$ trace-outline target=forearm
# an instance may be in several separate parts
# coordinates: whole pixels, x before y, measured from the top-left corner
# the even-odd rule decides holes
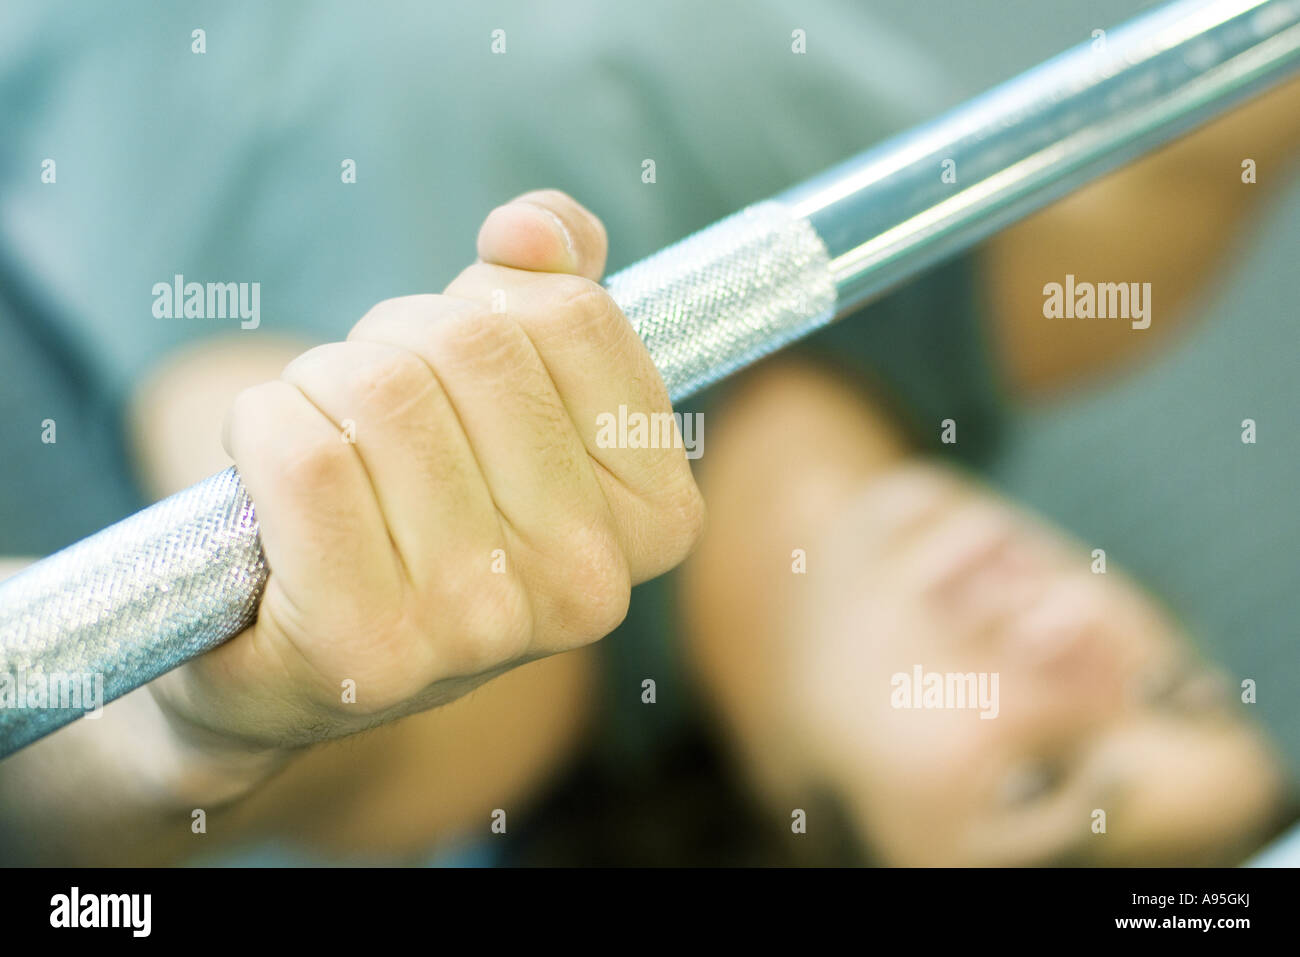
[[[228,742],[209,739],[169,718],[148,686],[107,705],[98,717],[85,717],[0,762],[0,845],[27,864],[147,864],[181,860],[194,851],[201,836],[192,830],[194,812],[201,809],[208,818],[234,806],[286,763],[286,753],[238,748]],[[196,351],[165,367],[146,381],[133,403],[128,431],[144,485],[157,497],[168,494],[225,465],[219,442],[221,419],[232,389],[281,368],[294,347],[273,341],[236,349],[232,341],[213,345],[214,359],[205,367]],[[0,580],[21,570],[30,560],[0,558]],[[234,836],[232,825],[218,829],[225,840]]]
[[[149,865],[182,862],[201,852],[214,855],[271,834],[294,841],[308,854],[400,860],[420,859],[443,840],[488,828],[483,808],[507,807],[512,815],[524,812],[554,773],[572,759],[587,726],[597,666],[594,650],[554,656],[512,671],[451,705],[339,742],[285,755],[237,752],[178,736],[147,687],[108,705],[99,719],[83,719],[0,763],[0,863],[46,865]],[[194,831],[196,809],[204,812],[207,833]]]
[[[983,249],[991,334],[1008,387],[1015,394],[1031,397],[1078,383],[1145,355],[1185,324],[1254,217],[1291,178],[1300,141],[1300,79],[1252,101],[1172,145],[1085,188],[1001,234]],[[1136,329],[1124,321],[1049,319],[1044,316],[1045,284],[1064,283],[1067,273],[1086,283],[1150,283],[1147,308],[1150,327]],[[1254,163],[1254,182],[1243,180],[1245,160]]]
[[[194,828],[197,810],[206,819],[233,805],[286,764],[287,752],[245,752],[182,731],[164,714],[147,686],[106,706],[98,717],[87,716],[0,762],[0,834],[19,859],[8,863],[79,865],[133,865],[175,862],[192,854],[205,836]]]

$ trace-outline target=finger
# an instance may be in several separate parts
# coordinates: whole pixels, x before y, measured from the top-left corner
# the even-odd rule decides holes
[[[607,251],[606,233],[600,220],[567,195],[555,190],[541,190],[527,193],[492,211],[482,225],[478,239],[478,256],[484,262],[531,271],[580,275],[592,280],[599,280],[603,274]]]
[[[540,524],[539,516],[560,517],[557,509],[578,507],[594,481],[585,454],[542,363],[523,331],[508,316],[493,314],[483,305],[438,295],[433,317],[427,318],[407,310],[373,310],[354,327],[349,339],[393,346],[415,353],[426,362],[449,400],[502,516],[522,534]]]
[[[479,263],[464,271],[449,288],[454,294],[502,307],[522,328],[539,355],[586,450],[597,466],[596,475],[617,519],[634,581],[642,581],[666,570],[686,555],[698,532],[699,494],[690,471],[679,422],[673,415],[666,388],[643,343],[603,288],[587,279],[549,276]],[[679,536],[666,535],[664,515],[680,512]]]
[[[430,366],[419,355],[394,345],[354,340],[314,348],[288,364],[281,377],[301,390],[339,431],[341,441],[350,442],[362,461],[409,580],[422,593],[454,597],[460,580],[491,574],[492,552],[508,544],[491,498],[456,414]],[[420,296],[380,303],[372,312],[399,312],[419,322],[433,322],[434,296]],[[446,574],[446,554],[462,556],[451,581]]]
[[[628,571],[613,520],[585,449],[541,361],[525,333],[509,316],[494,314],[481,304],[439,296],[438,318],[430,322],[407,310],[377,310],[366,316],[351,333],[354,339],[397,346],[420,355],[434,371],[456,414],[497,509],[505,520],[519,574],[539,602],[534,608],[539,633],[555,636],[550,644],[533,650],[548,654],[603,635],[621,620],[623,609],[613,608],[628,589]]]
[[[288,605],[274,610],[285,615],[316,614],[321,594],[332,594],[322,583],[337,582],[339,596],[359,593],[373,595],[376,601],[397,600],[402,579],[385,528],[384,519],[364,469],[353,448],[342,442],[334,425],[293,385],[277,380],[247,389],[234,400],[226,429],[226,444],[257,511],[261,538],[272,575],[266,593],[283,595]],[[340,603],[340,615],[348,609]]]

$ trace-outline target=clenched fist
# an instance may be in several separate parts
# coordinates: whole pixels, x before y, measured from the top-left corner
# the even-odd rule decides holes
[[[592,643],[616,627],[626,614],[630,586],[668,570],[685,557],[702,530],[704,507],[681,448],[605,448],[596,446],[597,418],[622,406],[652,414],[670,411],[666,390],[645,348],[598,281],[604,266],[607,241],[600,221],[563,193],[529,193],[490,213],[478,236],[479,259],[439,294],[382,301],[359,321],[345,341],[313,348],[290,363],[280,378],[241,393],[227,420],[225,443],[257,508],[270,574],[256,623],[227,644],[155,682],[153,693],[168,714],[199,734],[253,748],[292,747],[346,734],[439,704],[520,663]]]

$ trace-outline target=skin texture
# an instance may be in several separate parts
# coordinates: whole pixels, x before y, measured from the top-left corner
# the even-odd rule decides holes
[[[438,295],[381,302],[354,327],[346,342],[316,347],[292,360],[277,380],[252,387],[236,396],[223,440],[256,504],[271,572],[256,624],[215,651],[161,678],[97,724],[83,722],[7,762],[0,801],[10,811],[38,804],[28,786],[75,760],[117,785],[91,801],[67,792],[44,806],[65,823],[61,834],[27,834],[39,844],[108,860],[172,853],[156,825],[192,807],[230,805],[275,775],[313,744],[373,729],[453,700],[521,664],[585,647],[615,628],[625,614],[630,586],[677,565],[703,530],[703,505],[682,449],[605,449],[596,443],[597,415],[623,404],[652,413],[670,412],[666,391],[640,340],[597,282],[607,253],[603,226],[564,194],[540,190],[492,212],[479,234],[479,259]],[[505,764],[483,763],[488,786],[442,799],[443,813],[387,838],[387,848],[424,845],[493,795],[516,799],[571,746],[582,715],[564,708],[517,739]],[[527,683],[502,690],[495,706],[476,712],[476,727],[505,734],[531,712]],[[543,672],[548,693],[585,687],[586,658]],[[311,783],[338,779],[336,770],[307,764],[287,792],[311,799]],[[370,790],[354,815],[337,816],[316,833],[367,819],[366,798],[391,811],[386,792]],[[453,754],[454,719],[442,719],[421,743]],[[429,787],[399,788],[414,810]],[[409,737],[388,731],[389,754]],[[132,420],[149,425],[148,407],[137,405]],[[499,707],[517,695],[523,702],[517,713]],[[150,744],[136,751],[125,742],[132,737]]]
[[[535,364],[511,416],[481,394],[483,416],[455,422],[464,435],[514,437],[482,450],[503,538],[460,518],[488,511],[479,486],[444,460],[458,433],[436,411],[418,429],[401,420],[462,386],[429,383],[405,354],[440,361],[444,345],[426,336],[435,316],[473,326],[498,289],[560,395],[571,425],[602,402],[563,370],[603,368],[658,411],[657,376],[602,322],[590,284],[604,266],[601,227],[568,198],[541,192],[490,214],[479,238],[479,260],[445,294],[380,304],[346,342],[315,351],[260,335],[213,342],[177,356],[140,387],[129,421],[144,484],[161,496],[228,465],[220,418],[240,390],[287,372],[239,401],[225,445],[256,477],[255,501],[269,508],[278,579],[266,622],[216,654],[9,759],[0,775],[0,811],[32,840],[33,859],[124,863],[180,859],[193,852],[188,812],[201,805],[221,817],[203,847],[268,833],[320,851],[419,856],[446,837],[486,827],[488,808],[521,809],[583,743],[595,658],[583,645],[616,618],[626,583],[670,567],[698,531],[701,509],[683,462],[605,461],[563,418]],[[813,790],[832,792],[865,842],[893,863],[1230,860],[1269,824],[1278,786],[1268,746],[1216,698],[1165,615],[1121,576],[1082,577],[1087,553],[961,476],[905,463],[911,454],[868,392],[806,366],[778,361],[741,380],[732,404],[713,425],[705,482],[715,501],[714,524],[685,576],[687,649],[720,722],[763,799],[783,817]],[[1299,134],[1300,80],[1004,232],[983,249],[992,341],[1007,390],[1029,402],[1130,366],[1175,331],[1252,212],[1280,181]],[[465,567],[439,568],[440,555],[489,554],[503,540],[542,613],[534,634],[444,643],[432,632],[461,625],[483,639],[501,602],[467,600]],[[1139,334],[1120,324],[1043,322],[1041,286],[1069,272],[1082,278],[1153,281],[1157,321]],[[890,709],[888,677],[924,659],[928,670],[995,671],[1005,676],[1000,717]],[[547,575],[548,537],[526,518],[559,510],[591,550],[590,567]],[[577,649],[523,666],[444,707],[411,715],[532,656],[569,647]],[[1238,783],[1208,818],[1202,791],[1213,776]],[[436,484],[465,508],[436,511],[420,480]],[[792,592],[791,548],[808,550],[811,571]],[[359,680],[359,707],[341,708],[337,686],[344,675]],[[1114,814],[1107,839],[1091,841],[1091,810]],[[1258,160],[1259,185],[1240,183],[1241,157]],[[447,542],[443,519],[464,535],[455,549],[421,546]],[[339,441],[344,418],[357,424],[357,446]],[[520,336],[495,346],[530,359]],[[307,745],[369,727],[341,743]],[[1197,762],[1159,765],[1183,753]],[[597,336],[568,335],[568,322]],[[382,594],[381,609],[357,598]]]
[[[442,296],[418,296],[381,303],[360,320],[345,342],[315,347],[292,361],[277,380],[244,391],[235,399],[224,440],[258,509],[271,573],[255,626],[213,652],[154,683],[155,697],[180,721],[260,749],[298,746],[360,730],[449,701],[516,664],[590,644],[614,628],[625,614],[630,585],[664,572],[684,556],[703,527],[702,502],[681,450],[603,449],[594,442],[597,415],[620,404],[668,412],[667,395],[644,347],[595,279],[603,269],[606,239],[598,222],[565,195],[543,191],[492,212],[480,233],[480,262],[463,271]],[[346,682],[355,682],[355,702],[340,699]],[[508,304],[493,312],[494,296]]]

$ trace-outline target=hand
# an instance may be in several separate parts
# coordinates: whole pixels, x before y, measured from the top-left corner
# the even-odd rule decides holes
[[[596,446],[597,417],[622,405],[651,414],[670,411],[666,389],[641,341],[600,284],[607,249],[603,227],[591,214],[562,193],[532,192],[490,213],[479,234],[478,257],[443,293],[385,300],[363,317],[345,341],[314,348],[291,362],[279,379],[242,392],[228,417],[225,441],[256,507],[271,573],[255,624],[223,646],[153,683],[158,703],[194,738],[232,743],[252,751],[298,746],[359,731],[444,702],[523,662],[590,644],[615,628],[626,614],[630,586],[667,571],[686,556],[703,528],[703,504],[681,448],[623,449]]]

